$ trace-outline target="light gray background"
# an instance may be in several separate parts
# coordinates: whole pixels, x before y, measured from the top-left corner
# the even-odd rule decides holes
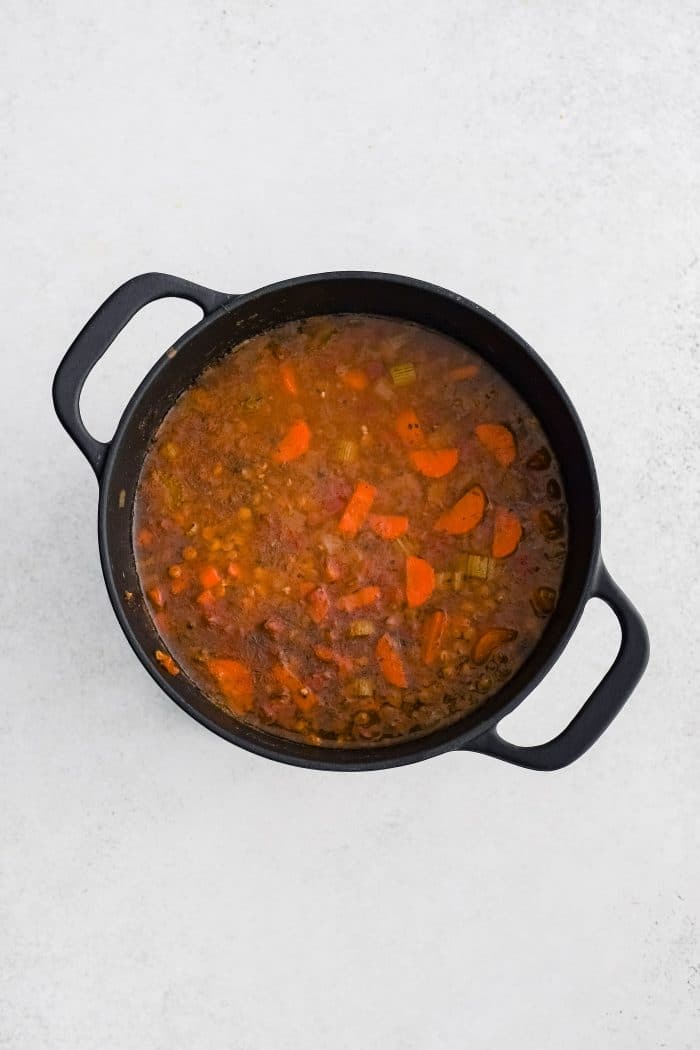
[[[257,1050],[261,1048],[552,1050],[696,1048],[700,1034],[698,656],[700,161],[700,5],[686,1],[429,3],[158,2],[9,2],[2,29],[2,370],[0,374],[1,610],[0,1046],[13,1050]],[[131,654],[108,605],[96,557],[96,480],[53,416],[49,390],[58,359],[93,309],[125,278],[156,268],[235,292],[288,276],[334,268],[371,268],[415,275],[458,290],[503,316],[539,350],[569,390],[587,429],[600,474],[606,562],[648,619],[653,645],[651,667],[631,702],[593,751],[568,771],[542,776],[462,753],[385,774],[329,775],[299,771],[252,757],[205,732],[162,695]],[[514,740],[535,742],[557,731],[582,701],[615,652],[618,634],[611,614],[592,606],[560,665],[503,728]],[[148,366],[199,313],[172,300],[149,307],[120,338],[85,389],[84,415],[97,435],[108,438],[128,396]]]

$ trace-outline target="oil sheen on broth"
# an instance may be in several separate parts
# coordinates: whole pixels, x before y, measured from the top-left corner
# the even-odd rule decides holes
[[[134,511],[134,551],[142,588],[163,645],[155,655],[170,674],[187,674],[215,704],[272,734],[330,747],[388,744],[453,722],[497,692],[533,650],[557,601],[567,550],[567,516],[559,470],[537,419],[511,386],[479,356],[443,335],[400,321],[361,315],[337,315],[284,324],[238,346],[205,371],[167,413],[143,464]]]

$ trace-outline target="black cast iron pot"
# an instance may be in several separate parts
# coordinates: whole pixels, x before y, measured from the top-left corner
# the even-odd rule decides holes
[[[290,279],[241,296],[216,292],[172,276],[156,273],[139,276],[120,287],[95,313],[66,354],[56,374],[53,391],[56,414],[95,470],[100,486],[98,529],[102,568],[112,604],[130,644],[150,674],[180,707],[222,737],[258,754],[303,767],[330,770],[367,770],[397,766],[454,750],[477,751],[532,769],[553,770],[573,762],[593,744],[621,709],[644,671],[648,657],[648,637],[640,616],[609,575],[601,560],[599,491],[587,439],[571,403],[550,370],[515,332],[479,306],[449,291],[410,278],[367,272],[336,272]],[[569,508],[569,552],[557,608],[529,659],[495,696],[454,724],[418,738],[386,746],[345,749],[322,748],[276,737],[242,722],[213,705],[183,673],[173,679],[153,658],[160,641],[142,598],[132,547],[132,510],[139,473],[152,436],[177,397],[218,356],[235,344],[283,321],[339,311],[380,314],[416,322],[462,341],[478,352],[517,389],[539,419],[560,464]],[[566,645],[589,598],[596,596],[607,602],[619,620],[623,637],[615,662],[569,725],[554,739],[537,747],[514,746],[498,735],[497,723],[517,706],[549,670]],[[146,304],[169,295],[189,300],[202,307],[204,319],[181,337],[154,366],[133,395],[109,444],[96,441],[86,430],[79,412],[80,393],[88,374],[129,320]]]

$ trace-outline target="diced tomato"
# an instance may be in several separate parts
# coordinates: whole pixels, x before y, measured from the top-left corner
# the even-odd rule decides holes
[[[202,585],[206,590],[214,587],[221,582],[221,576],[217,569],[214,566],[208,565],[203,567],[199,574],[199,578]]]
[[[330,600],[327,592],[324,587],[320,586],[309,592],[306,598],[309,608],[309,614],[314,623],[319,624],[326,618],[330,608]]]

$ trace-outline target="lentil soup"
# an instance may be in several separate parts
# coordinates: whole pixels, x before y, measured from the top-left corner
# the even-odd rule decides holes
[[[134,551],[142,589],[164,646],[154,654],[170,674],[186,673],[215,704],[270,733],[328,747],[391,743],[438,728],[479,707],[507,681],[533,651],[557,602],[567,551],[567,512],[559,469],[538,420],[510,385],[477,354],[443,335],[407,322],[363,315],[336,315],[288,323],[244,342],[209,367],[168,412],[145,459],[137,490],[134,515]]]

